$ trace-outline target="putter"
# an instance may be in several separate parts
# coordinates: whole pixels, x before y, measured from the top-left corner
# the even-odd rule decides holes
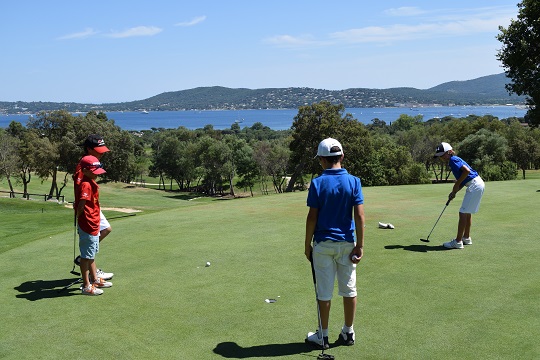
[[[76,213],[74,216],[74,228],[73,247],[73,259],[75,259],[76,255]],[[75,271],[75,264],[74,262],[72,270],[69,272],[74,275],[78,276],[82,275],[80,273]]]
[[[322,337],[322,326],[318,296],[317,288],[316,283],[316,277],[313,262],[313,256],[311,252],[310,257],[310,261],[313,280],[317,306],[318,322],[319,333]],[[324,345],[321,350],[321,354],[318,355],[317,359],[320,360],[333,360],[336,358],[332,355],[324,353]]]
[[[80,283],[82,282],[82,278],[79,278],[77,279],[71,283],[58,290],[57,289],[57,293],[59,293],[65,290],[78,283]]]
[[[431,231],[426,239],[421,238],[420,240],[423,242],[430,242],[429,239],[429,238],[438,222],[445,210],[449,204],[451,200],[449,199],[446,203],[446,204],[434,225]]]

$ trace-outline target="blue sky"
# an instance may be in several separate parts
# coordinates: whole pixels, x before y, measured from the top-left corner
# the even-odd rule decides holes
[[[331,1],[309,0],[238,1],[182,0],[49,1],[5,0],[0,6],[2,17],[0,24],[0,101],[40,101],[100,103],[140,100],[165,92],[208,86],[255,89],[260,88],[307,87],[326,89],[412,87],[424,89],[449,81],[471,79],[505,71],[495,57],[502,44],[496,40],[499,24],[505,27],[518,16],[517,0],[422,0],[399,1],[335,0]]]

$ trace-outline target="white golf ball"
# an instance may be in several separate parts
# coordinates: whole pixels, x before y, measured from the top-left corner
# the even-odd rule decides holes
[[[212,264],[210,262],[206,262],[206,267],[208,267]]]

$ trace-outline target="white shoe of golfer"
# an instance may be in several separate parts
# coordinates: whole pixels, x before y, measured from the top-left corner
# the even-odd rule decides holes
[[[452,249],[463,249],[464,247],[462,242],[457,242],[456,239],[452,239],[451,241],[443,243],[443,245],[445,248]]]
[[[472,245],[472,239],[469,237],[465,238],[467,237],[463,237],[462,239],[463,245]]]
[[[308,332],[305,342],[313,345],[319,347],[317,348],[327,349],[329,348],[329,344],[328,337],[319,337],[319,335],[318,331],[316,332]]]
[[[113,278],[114,274],[115,273],[108,273],[101,270],[103,269],[97,269],[97,277],[98,277],[104,280],[109,280]]]

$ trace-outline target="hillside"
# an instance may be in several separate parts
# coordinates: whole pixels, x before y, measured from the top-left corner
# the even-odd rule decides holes
[[[491,104],[524,103],[525,98],[514,95],[510,96],[505,89],[505,84],[509,82],[504,73],[482,77],[472,80],[447,82],[431,88],[423,90],[408,87],[383,89],[354,88],[342,90],[330,90],[307,88],[236,89],[217,86],[213,87],[204,87],[164,93],[142,100],[120,103],[92,104],[29,102],[0,102],[0,113],[14,114],[63,109],[73,112],[86,112],[91,110],[104,111],[133,111],[145,109],[151,111],[177,110],[248,109],[275,109],[286,108],[293,109],[325,100],[335,103],[342,103],[348,108],[377,107],[388,107],[441,104],[470,105]]]

